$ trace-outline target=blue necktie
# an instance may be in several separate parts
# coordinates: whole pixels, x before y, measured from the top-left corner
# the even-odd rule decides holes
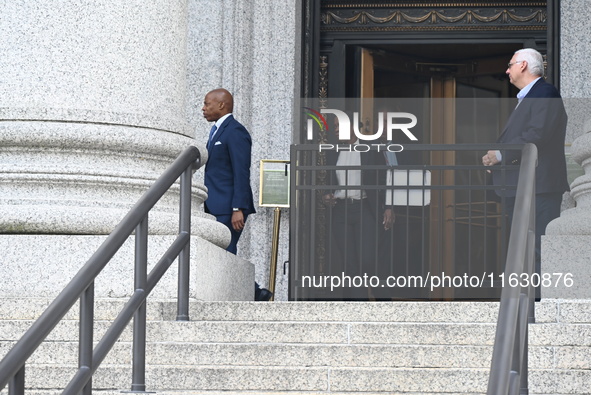
[[[209,134],[209,138],[207,144],[207,148],[208,150],[212,141],[212,139],[217,129],[216,125],[214,124],[211,129]]]

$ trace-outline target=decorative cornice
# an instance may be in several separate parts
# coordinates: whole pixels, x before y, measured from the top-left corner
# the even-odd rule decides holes
[[[361,24],[367,24],[371,22],[381,24],[391,22],[398,24],[406,22],[417,23],[428,21],[432,23],[436,23],[440,21],[448,23],[456,23],[463,20],[467,23],[473,23],[477,22],[488,23],[498,21],[504,23],[508,23],[510,19],[517,22],[529,22],[534,20],[540,23],[545,21],[545,15],[542,10],[537,10],[529,15],[524,16],[520,16],[508,10],[502,10],[490,16],[479,15],[479,11],[468,10],[454,16],[447,16],[439,11],[429,11],[418,17],[414,17],[401,11],[396,11],[383,17],[378,17],[366,11],[361,11],[348,18],[340,16],[332,12],[327,12],[322,14],[323,24],[330,24],[332,21],[343,24],[347,24],[357,22]]]
[[[333,9],[370,8],[374,9],[387,8],[431,8],[435,7],[440,8],[477,7],[495,7],[500,8],[513,7],[546,7],[546,1],[521,1],[517,2],[505,1],[477,2],[466,1],[462,2],[461,1],[447,2],[443,1],[435,2],[412,3],[407,1],[392,1],[376,3],[370,3],[348,2],[342,1],[331,2],[323,1],[321,5],[321,9]]]
[[[465,30],[497,30],[501,28],[505,30],[546,30],[546,8],[506,9],[489,8],[479,9],[472,9],[458,8],[447,10],[420,9],[410,10],[372,10],[367,8],[362,10],[346,10],[324,11],[321,16],[321,30],[326,31],[385,31],[408,30]]]
[[[321,29],[324,32],[361,32],[365,31],[380,32],[393,32],[397,31],[402,32],[433,31],[546,31],[546,26],[537,26],[509,26],[505,27],[495,26],[402,26],[374,27],[370,28],[366,27],[330,27]]]

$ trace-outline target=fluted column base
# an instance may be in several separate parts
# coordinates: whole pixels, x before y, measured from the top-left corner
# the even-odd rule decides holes
[[[96,235],[0,235],[0,276],[3,280],[0,284],[0,298],[55,298],[105,240],[108,236]],[[192,236],[190,247],[190,297],[195,300],[212,301],[252,301],[254,297],[254,266],[249,262],[199,237]],[[133,273],[135,242],[132,236],[116,254],[95,281],[95,298],[129,298],[135,290]],[[177,298],[178,281],[177,274],[177,263],[173,262],[169,270],[152,292],[151,298],[173,300]],[[148,242],[148,270],[151,270],[174,240],[176,236],[150,235]]]
[[[542,290],[542,297],[586,299],[591,298],[591,272],[590,268],[591,258],[591,133],[587,133],[575,139],[572,145],[572,158],[583,167],[585,174],[575,179],[571,185],[571,195],[576,202],[576,207],[563,211],[560,216],[549,224],[546,230],[546,236],[542,236],[542,272],[548,280]],[[587,122],[584,130],[591,131],[591,122]]]
[[[196,143],[187,136],[145,128],[111,125],[29,121],[5,121],[0,123],[0,183],[0,233],[73,234],[109,234],[143,194],[186,147]],[[214,217],[203,213],[201,206],[207,195],[205,186],[195,181],[192,190],[193,233],[223,248],[229,243],[230,235],[226,227],[216,222]],[[151,234],[174,234],[178,232],[179,187],[177,182],[149,215],[149,228]],[[207,160],[207,149],[199,145],[203,163]]]

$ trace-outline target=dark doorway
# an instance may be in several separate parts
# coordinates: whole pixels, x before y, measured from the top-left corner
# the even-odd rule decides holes
[[[522,45],[510,44],[449,44],[445,45],[424,44],[420,45],[385,45],[353,46],[349,49],[355,60],[347,78],[347,96],[367,98],[395,98],[422,99],[414,110],[418,114],[423,114],[417,133],[422,144],[485,144],[495,142],[511,109],[503,107],[499,99],[513,97],[517,93],[505,74],[508,60]],[[499,203],[490,199],[490,195],[482,191],[464,191],[460,189],[433,193],[428,211],[420,207],[396,207],[399,226],[403,226],[406,232],[391,235],[392,262],[397,250],[405,251],[404,269],[398,268],[398,275],[422,275],[429,273],[469,274],[481,270],[480,264],[486,261],[486,271],[497,273],[503,263],[506,232]],[[408,156],[406,165],[453,166],[467,166],[479,164],[482,151],[458,151],[445,154],[438,152],[423,153],[415,152]],[[483,172],[457,171],[432,171],[432,181],[442,186],[485,185],[488,180]],[[452,294],[431,293],[428,298],[457,298],[463,296]],[[465,247],[470,240],[479,240],[469,248]],[[489,217],[480,223],[483,212]],[[401,245],[400,239],[406,240],[406,245]],[[369,125],[369,130],[375,130],[373,125]],[[496,216],[500,220],[491,222]]]
[[[527,47],[534,48],[548,56],[548,76],[550,81],[557,79],[558,71],[555,66],[558,58],[556,39],[551,33],[558,19],[552,2],[525,1],[509,5],[505,2],[474,3],[470,1],[418,3],[395,0],[381,3],[362,0],[304,0],[302,97],[324,100],[335,98],[408,98],[443,103],[448,99],[462,104],[464,111],[458,111],[457,106],[448,107],[416,108],[417,113],[427,114],[417,132],[421,144],[444,145],[472,143],[485,144],[495,142],[512,108],[499,104],[498,108],[482,105],[483,101],[514,98],[517,92],[505,74],[507,63],[516,50]],[[484,191],[466,193],[456,189],[432,197],[426,216],[424,208],[400,213],[404,220],[408,239],[419,240],[421,245],[407,245],[407,267],[414,266],[412,253],[418,253],[424,265],[418,272],[466,273],[470,271],[469,263],[484,254],[493,254],[494,258],[489,261],[490,269],[497,269],[504,261],[501,245],[507,236],[499,204]],[[479,163],[482,153],[458,151],[452,154],[415,152],[413,161],[431,166],[459,166]],[[316,214],[308,229],[317,236],[306,251],[316,250],[318,255],[313,258],[322,262],[327,225],[325,208],[320,204],[310,203]],[[434,183],[449,184],[484,185],[488,180],[482,174],[457,172],[452,175],[433,172],[431,176]],[[486,223],[478,229],[478,216],[462,214],[468,210],[499,217],[495,224]],[[473,295],[431,293],[418,297],[430,299],[469,298]],[[376,130],[371,124],[374,117],[362,115],[365,128]],[[319,183],[323,180],[312,176],[310,182]],[[323,156],[319,155],[316,163],[324,163]],[[464,249],[467,244],[474,244],[477,248]],[[293,251],[298,250],[292,240]]]

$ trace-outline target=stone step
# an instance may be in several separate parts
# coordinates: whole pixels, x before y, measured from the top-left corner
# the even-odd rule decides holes
[[[221,391],[217,390],[209,391],[201,391],[181,390],[177,391],[171,390],[158,390],[148,389],[146,393],[161,395],[328,395],[384,395],[384,392],[342,392],[324,391],[320,392],[314,391],[308,391],[304,392],[296,391],[283,391],[279,392],[275,391]],[[129,389],[115,390],[107,390],[93,389],[93,395],[120,395],[130,390]],[[26,395],[61,395],[63,391],[45,390],[27,390]],[[387,395],[441,395],[437,393],[413,392],[406,392],[402,393],[396,392],[388,392]],[[444,395],[466,395],[459,393],[447,393]],[[480,395],[480,393],[473,392],[472,395]],[[5,392],[0,391],[0,395],[5,395]],[[561,394],[553,394],[556,395],[563,395]]]
[[[61,395],[64,390],[56,390],[44,389],[40,390],[34,389],[25,389],[25,395]],[[122,390],[119,389],[115,390],[111,390],[93,389],[92,394],[95,395],[122,395]],[[2,391],[0,391],[0,395],[7,395],[8,393],[6,388]],[[182,391],[177,393],[177,395],[181,395],[185,393],[190,394],[184,391]],[[162,394],[161,391],[157,393]],[[128,389],[124,391],[128,391]]]
[[[472,394],[485,392],[498,307],[496,302],[412,302],[372,303],[338,302],[289,302],[267,303],[241,302],[192,302],[190,322],[174,322],[176,304],[170,301],[153,301],[149,306],[146,383],[160,394],[170,395],[247,394],[309,394],[370,393]],[[591,385],[591,301],[552,300],[536,303],[537,323],[530,326],[530,394],[584,393]],[[59,324],[27,367],[27,387],[49,389],[42,394],[49,394],[51,389],[62,387],[73,376],[77,359],[77,309],[72,309],[66,320]],[[101,395],[109,395],[107,389],[129,389],[131,377],[131,331],[128,327],[92,381]],[[0,301],[0,358],[32,323],[31,317],[40,312],[44,301],[22,302],[32,310],[26,314],[18,312],[16,300]],[[95,322],[95,340],[101,336],[125,302],[120,300],[97,300],[97,316],[105,318]]]
[[[310,392],[308,391],[304,392],[294,391],[283,391],[279,392],[275,391],[208,391],[158,391],[157,395],[328,395],[326,394],[335,395],[384,395],[384,392],[344,392],[324,391],[320,392],[314,391]],[[387,395],[441,395],[438,393],[428,393],[420,391],[422,392],[388,392]],[[463,395],[460,393],[449,393],[449,392],[444,395]],[[478,395],[481,393],[472,392],[471,395]],[[32,394],[35,395],[43,395],[41,394]],[[115,395],[113,394],[104,394],[107,395]],[[103,395],[102,393],[98,393],[99,395]]]
[[[159,393],[184,393],[193,394],[231,391],[242,393],[254,392],[260,394],[267,392],[289,394],[293,392],[330,393],[356,392],[399,393],[451,393],[466,394],[485,393],[488,379],[488,369],[464,369],[460,368],[444,369],[375,368],[277,367],[206,366],[192,367],[166,366],[150,366],[146,372],[146,380],[147,390]],[[561,394],[586,393],[580,389],[590,389],[591,379],[591,370],[554,371],[534,369],[530,371],[530,394]],[[47,365],[36,365],[27,369],[27,386],[38,388],[61,388],[72,377],[74,367],[59,367]],[[125,389],[130,388],[131,376],[131,368],[126,366],[106,366],[97,371],[93,383],[96,388]]]
[[[146,370],[146,383],[148,387],[171,390],[192,390],[245,391],[331,391],[344,392],[349,391],[368,392],[395,391],[406,392],[410,391],[441,392],[482,392],[486,385],[487,371],[470,369],[397,369],[375,368],[355,369],[345,368],[329,369],[325,367],[272,367],[260,368],[233,366],[205,366],[193,367],[163,366],[151,367]],[[35,365],[27,369],[27,385],[36,388],[62,388],[73,375],[73,367],[42,365]],[[130,367],[106,366],[98,370],[93,380],[93,385],[99,388],[126,388],[130,386],[131,372]]]
[[[412,345],[493,345],[496,324],[442,323],[377,323],[265,322],[226,321],[216,322],[199,322],[156,321],[147,323],[147,342],[227,343],[284,344],[389,344]],[[591,324],[536,323],[529,326],[529,343],[534,346],[591,346]],[[5,321],[0,321],[0,342],[16,342],[34,321]],[[65,321],[57,325],[46,341],[75,341],[78,337],[78,323],[74,321]],[[95,324],[95,339],[99,340],[111,323],[106,321],[100,321]],[[132,340],[132,331],[128,326],[119,341],[129,342]]]
[[[498,311],[498,303],[494,302],[365,302],[274,302],[270,303],[250,302],[203,302],[191,306],[191,319],[195,321],[242,321],[325,322],[426,322],[433,323],[438,322],[491,323],[496,322]]]
[[[495,322],[498,311],[498,302],[374,302],[370,303],[348,302],[272,302],[268,303],[252,302],[203,302],[191,301],[190,306],[190,318],[195,321],[287,321],[296,322],[302,321],[311,322],[436,322]],[[0,320],[10,319],[25,320],[37,319],[52,301],[41,298],[0,298]],[[147,311],[148,320],[174,320],[176,316],[176,302],[171,300],[148,300]],[[97,320],[113,320],[127,301],[123,299],[97,299],[95,305],[95,316]],[[68,320],[77,320],[80,311],[76,303],[64,318]]]
[[[255,322],[237,321],[206,322],[194,321],[189,322],[160,321],[147,323],[147,342],[232,343],[333,344],[449,344],[472,345],[493,345],[495,324],[439,323],[374,323],[292,322]],[[34,321],[6,321],[0,321],[1,341],[17,341]],[[51,341],[66,341],[78,339],[78,322],[70,320],[62,322],[55,327],[46,340]],[[95,322],[94,336],[98,341],[112,323],[106,321]],[[132,333],[129,325],[122,334],[120,341],[132,341]]]
[[[320,302],[210,302],[190,301],[190,316],[192,321],[230,321],[347,322],[445,322],[490,323],[496,322],[499,306],[497,302]],[[536,303],[536,322],[587,323],[591,323],[591,300],[574,300],[546,299]],[[37,318],[52,301],[41,298],[0,298],[0,320],[29,320]],[[174,320],[176,316],[176,302],[172,300],[149,299],[147,305],[147,318],[152,321],[167,320]],[[97,320],[113,320],[121,310],[127,300],[123,299],[96,299],[95,316]],[[80,311],[76,304],[64,318],[76,320]]]
[[[273,321],[368,322],[397,322],[496,323],[499,306],[499,302],[473,302],[402,301],[398,302],[276,302],[269,303],[251,302],[199,302],[192,304],[190,309],[191,319],[197,321]],[[544,299],[540,302],[536,302],[535,309],[536,323],[591,323],[591,300]]]
[[[209,365],[270,367],[274,366],[325,367],[375,367],[398,368],[489,368],[492,348],[488,346],[430,345],[336,345],[234,344],[170,343],[148,343],[146,359],[149,366],[163,365],[196,366]],[[574,346],[562,347],[529,345],[529,366],[541,369],[591,369],[591,352],[588,346]],[[50,342],[44,344],[30,357],[29,364],[76,364],[78,359],[78,345],[74,342]],[[121,342],[116,344],[101,366],[131,364],[132,344],[127,342]],[[5,355],[12,343],[0,342],[0,355]]]
[[[0,322],[3,320],[33,320],[39,317],[50,304],[52,300],[44,298],[0,298]],[[174,320],[176,316],[176,301],[172,300],[167,300],[149,299],[147,305],[147,320]],[[109,298],[107,299],[95,299],[95,319],[100,320],[111,320],[115,319],[122,309],[128,299]],[[79,305],[77,302],[63,318],[69,320],[77,320],[79,316]]]
[[[396,367],[420,368],[489,368],[492,349],[486,346],[401,346],[365,345],[361,346],[339,345],[284,345],[262,344],[206,344],[184,343],[149,343],[147,347],[146,363],[151,366],[166,365],[189,366],[200,366],[207,365],[272,367],[276,366],[301,367]],[[76,364],[78,360],[78,344],[71,342],[51,342],[42,345],[30,358],[29,363],[33,365],[59,365]],[[101,366],[132,364],[131,343],[117,343],[106,358]],[[532,350],[531,357],[541,367],[548,367],[551,353],[543,349]]]

